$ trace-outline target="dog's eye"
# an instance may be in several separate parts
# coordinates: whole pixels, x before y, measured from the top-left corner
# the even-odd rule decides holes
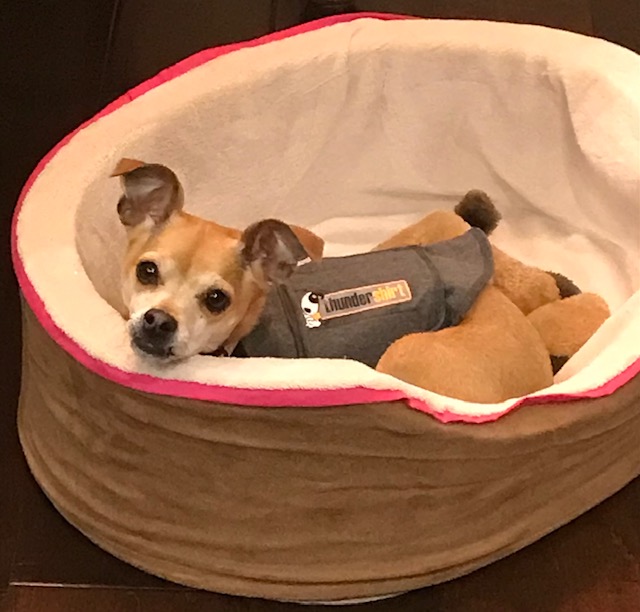
[[[149,261],[141,261],[136,268],[136,276],[139,282],[144,285],[157,285],[159,281],[159,273],[157,265],[153,262]]]
[[[206,293],[204,297],[204,304],[209,311],[213,313],[219,313],[225,310],[230,305],[230,299],[226,293],[219,289],[212,289]]]

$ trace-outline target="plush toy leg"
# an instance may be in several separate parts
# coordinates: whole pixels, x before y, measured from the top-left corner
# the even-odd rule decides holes
[[[473,402],[494,403],[533,392],[551,385],[553,380],[549,354],[538,332],[517,307],[497,288],[489,286],[482,293],[466,318],[460,325],[435,332],[428,332],[408,335],[393,343],[380,359],[377,369],[407,382],[443,395]]]
[[[536,329],[542,338],[554,363],[554,374],[558,371],[566,361],[580,349],[610,315],[610,311],[604,299],[593,293],[583,293],[544,305],[530,313],[527,318]]]
[[[494,283],[525,315],[542,306],[560,299],[560,293],[555,278],[547,272],[525,264],[506,254],[497,247],[493,246],[494,265],[495,265]]]

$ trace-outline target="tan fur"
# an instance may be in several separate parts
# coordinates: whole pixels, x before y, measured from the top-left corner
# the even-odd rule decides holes
[[[582,293],[543,306],[535,310],[528,315],[528,319],[538,331],[544,341],[549,353],[556,356],[570,356],[576,353],[597,330],[610,315],[610,311],[605,301],[598,295],[591,293]]]
[[[440,394],[472,402],[493,403],[530,393],[551,385],[553,381],[550,359],[544,343],[534,327],[511,301],[497,288],[490,286],[485,289],[461,325],[434,332],[428,332],[408,335],[393,343],[380,359],[377,369],[407,382]]]

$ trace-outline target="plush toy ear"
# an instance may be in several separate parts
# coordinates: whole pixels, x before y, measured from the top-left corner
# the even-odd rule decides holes
[[[299,262],[308,258],[309,254],[292,228],[279,220],[267,219],[258,222],[248,227],[243,234],[241,256],[243,265],[250,267],[255,273],[267,283],[284,280],[293,272]]]
[[[124,193],[118,204],[118,213],[123,226],[134,227],[149,218],[155,225],[163,223],[174,213],[180,210],[183,205],[183,193],[181,185],[176,175],[168,168],[159,164],[150,164],[130,159],[123,159],[119,163],[111,176],[120,176]]]

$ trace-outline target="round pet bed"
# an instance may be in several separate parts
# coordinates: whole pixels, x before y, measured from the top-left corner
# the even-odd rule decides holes
[[[495,23],[412,20],[374,14],[327,19],[248,43],[204,51],[163,72],[121,98],[58,145],[32,174],[16,211],[13,234],[14,264],[24,298],[24,366],[18,430],[34,477],[63,515],[100,546],[134,565],[177,582],[228,593],[293,600],[362,598],[386,595],[456,577],[513,552],[586,511],[640,474],[640,174],[640,59],[631,52],[599,40],[539,27]],[[118,288],[124,233],[116,216],[119,182],[108,176],[123,156],[166,164],[184,183],[187,211],[239,228],[267,215],[309,227],[326,239],[328,255],[362,251],[433,209],[451,208],[465,191],[476,187],[490,193],[504,217],[494,242],[525,262],[561,272],[606,298],[614,314],[559,374],[553,388],[495,405],[465,403],[418,389],[352,361],[211,358],[202,355],[165,368],[138,360],[129,346]]]

